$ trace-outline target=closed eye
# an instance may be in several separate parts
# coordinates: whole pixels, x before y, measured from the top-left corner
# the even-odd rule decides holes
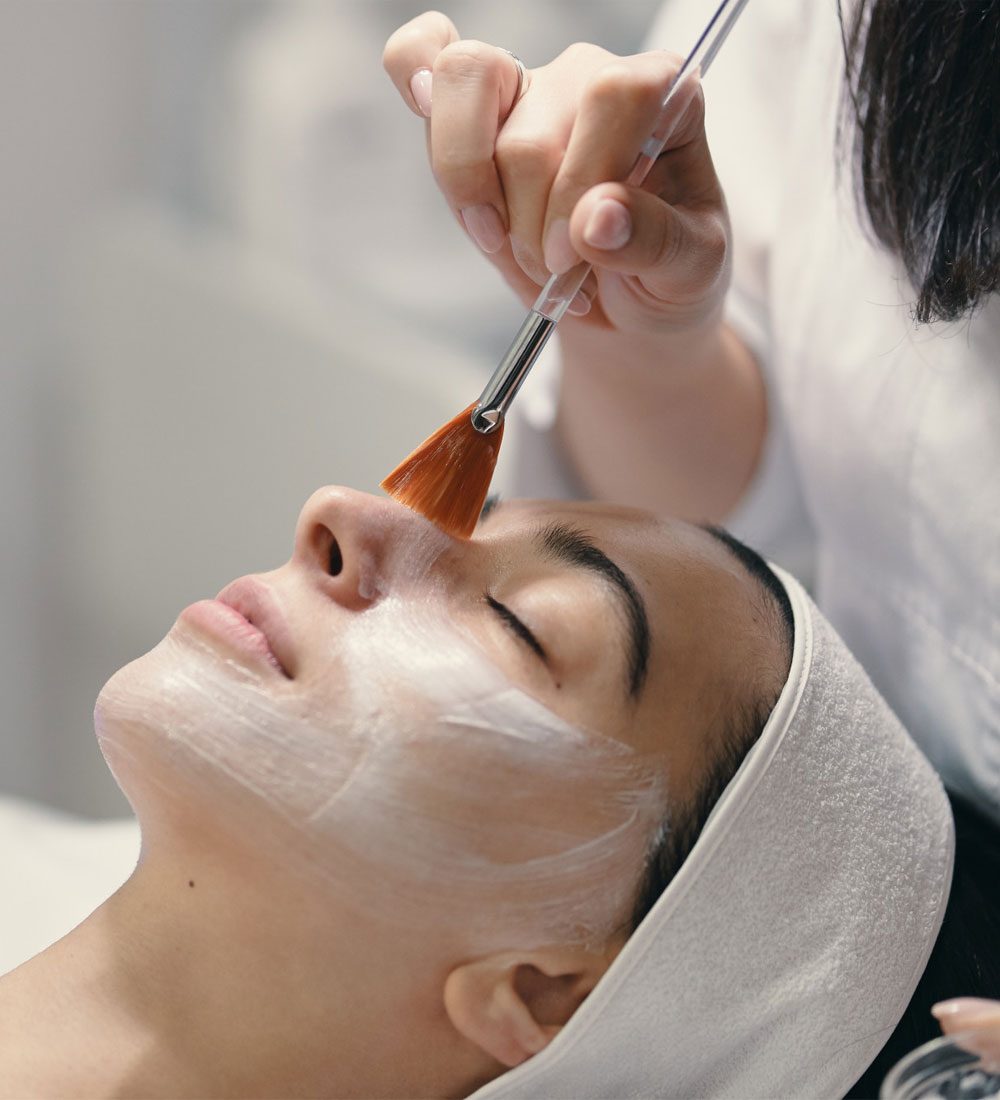
[[[495,611],[498,616],[509,630],[532,650],[543,662],[548,663],[548,655],[533,632],[527,627],[523,621],[506,606],[487,593],[485,599],[490,608]]]

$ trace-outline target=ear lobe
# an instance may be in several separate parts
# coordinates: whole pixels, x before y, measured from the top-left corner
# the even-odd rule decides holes
[[[617,946],[613,951],[599,953],[563,948],[495,954],[460,965],[449,974],[444,987],[444,1005],[449,1018],[456,1031],[504,1066],[512,1068],[544,1049],[590,992],[617,953]]]

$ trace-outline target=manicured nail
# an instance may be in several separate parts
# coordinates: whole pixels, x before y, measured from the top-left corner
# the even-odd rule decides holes
[[[567,312],[575,316],[581,316],[586,315],[590,311],[592,303],[589,297],[584,291],[580,290],[576,294],[567,308]]]
[[[508,234],[498,212],[491,204],[477,204],[460,210],[460,215],[467,231],[482,251],[488,254],[494,254],[502,248]]]
[[[432,98],[431,94],[432,74],[429,69],[420,69],[411,77],[410,86],[411,94],[420,112],[426,117],[430,117]]]
[[[983,998],[961,997],[940,1002],[932,1006],[931,1013],[939,1020],[946,1020],[953,1022],[963,1021],[967,1019],[970,1023],[983,1018],[996,1017],[1000,1022],[1000,1002]]]
[[[574,250],[570,241],[569,226],[568,219],[561,218],[552,223],[546,235],[543,247],[544,261],[547,269],[554,274],[561,274],[576,265],[580,259]]]
[[[603,250],[616,250],[628,243],[632,233],[632,221],[628,209],[620,202],[611,198],[605,198],[598,203],[590,215],[583,232],[584,239],[592,247]]]

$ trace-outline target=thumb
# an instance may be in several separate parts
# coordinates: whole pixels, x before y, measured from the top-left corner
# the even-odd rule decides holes
[[[726,270],[729,232],[724,207],[713,201],[698,204],[672,205],[651,192],[617,183],[597,185],[584,194],[572,212],[569,228],[571,244],[580,257],[596,267],[638,278],[650,294],[666,301],[695,300],[710,295]]]

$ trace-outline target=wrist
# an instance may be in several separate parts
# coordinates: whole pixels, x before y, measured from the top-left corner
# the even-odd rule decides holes
[[[638,385],[653,384],[662,389],[683,388],[706,381],[706,375],[731,357],[733,341],[738,340],[723,322],[722,310],[718,309],[705,319],[687,326],[675,326],[668,330],[625,333],[613,328],[577,323],[560,325],[559,336],[564,371],[584,377],[597,374],[606,380],[609,371],[615,375],[619,384],[629,379]]]
[[[720,520],[738,504],[759,460],[767,423],[766,392],[757,362],[736,334],[721,323],[704,331],[673,334],[669,340],[638,336],[625,340],[618,334],[596,333],[584,343],[577,332],[563,334],[563,365],[556,432],[576,474],[590,494],[685,518]]]

